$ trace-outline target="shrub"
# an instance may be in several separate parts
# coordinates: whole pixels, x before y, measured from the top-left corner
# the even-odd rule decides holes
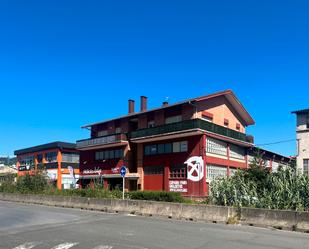
[[[132,191],[134,192],[129,192],[128,195],[130,199],[143,200],[157,201],[168,202],[176,202],[180,203],[185,202],[185,200],[180,194],[180,193],[173,192],[157,191]]]
[[[17,180],[16,186],[16,190],[21,193],[42,193],[47,187],[48,186],[46,178],[43,174],[38,173],[34,175],[32,175],[26,174],[26,175],[18,177]]]
[[[14,183],[10,181],[5,181],[1,183],[0,186],[0,192],[12,193],[16,192],[16,187]]]

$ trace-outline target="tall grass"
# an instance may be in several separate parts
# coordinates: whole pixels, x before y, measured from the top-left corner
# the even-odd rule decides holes
[[[309,211],[309,179],[308,175],[299,174],[294,170],[290,168],[282,169],[275,173],[269,172],[260,167],[249,170],[235,172],[235,175],[229,178],[223,178],[213,181],[211,185],[210,200],[213,204],[218,205],[244,207],[250,207],[274,209],[278,209],[304,211]]]

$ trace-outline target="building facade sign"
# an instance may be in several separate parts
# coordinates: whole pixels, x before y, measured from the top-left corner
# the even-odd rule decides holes
[[[188,192],[187,184],[187,180],[170,180],[169,183],[169,190],[172,192],[179,192],[184,193]]]
[[[202,157],[200,156],[195,156],[191,157],[184,163],[187,164],[187,179],[192,181],[195,182],[199,182],[204,176],[204,162]]]

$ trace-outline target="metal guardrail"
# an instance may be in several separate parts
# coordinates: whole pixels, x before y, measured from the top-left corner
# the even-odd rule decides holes
[[[127,141],[127,136],[123,133],[119,133],[121,134],[114,134],[100,137],[87,139],[80,140],[76,142],[78,150],[80,148],[84,148],[93,146],[102,145],[108,144],[115,143],[122,141]]]
[[[137,130],[130,133],[130,138],[135,138],[151,136],[169,133],[174,132],[183,131],[193,129],[200,129],[218,134],[242,141],[246,141],[246,134],[215,124],[201,119],[190,119],[192,120],[187,120],[175,123],[167,124],[155,127],[142,129]]]

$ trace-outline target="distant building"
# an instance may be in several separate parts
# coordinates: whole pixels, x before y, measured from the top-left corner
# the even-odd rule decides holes
[[[264,164],[265,168],[269,169],[272,172],[277,172],[279,168],[285,169],[294,165],[295,163],[295,158],[293,157],[289,157],[267,150],[254,146],[249,149],[248,150],[248,159],[249,165],[253,162],[254,158],[258,155],[260,156]]]
[[[297,123],[296,121],[296,124],[297,147],[297,165],[298,169],[304,173],[309,175],[309,109],[304,109],[302,110],[294,111],[291,113],[296,114]]]
[[[62,142],[54,142],[14,151],[14,153],[17,157],[17,161],[18,175],[33,174],[39,170],[46,170],[47,176],[55,182],[58,189],[66,189],[74,187],[76,182],[71,176],[68,167],[70,166],[74,169],[75,178],[78,179],[79,175],[79,153],[76,149],[76,144],[72,143]]]
[[[17,171],[17,170],[9,166],[2,164],[0,164],[0,183],[8,180],[12,180],[16,177]]]

